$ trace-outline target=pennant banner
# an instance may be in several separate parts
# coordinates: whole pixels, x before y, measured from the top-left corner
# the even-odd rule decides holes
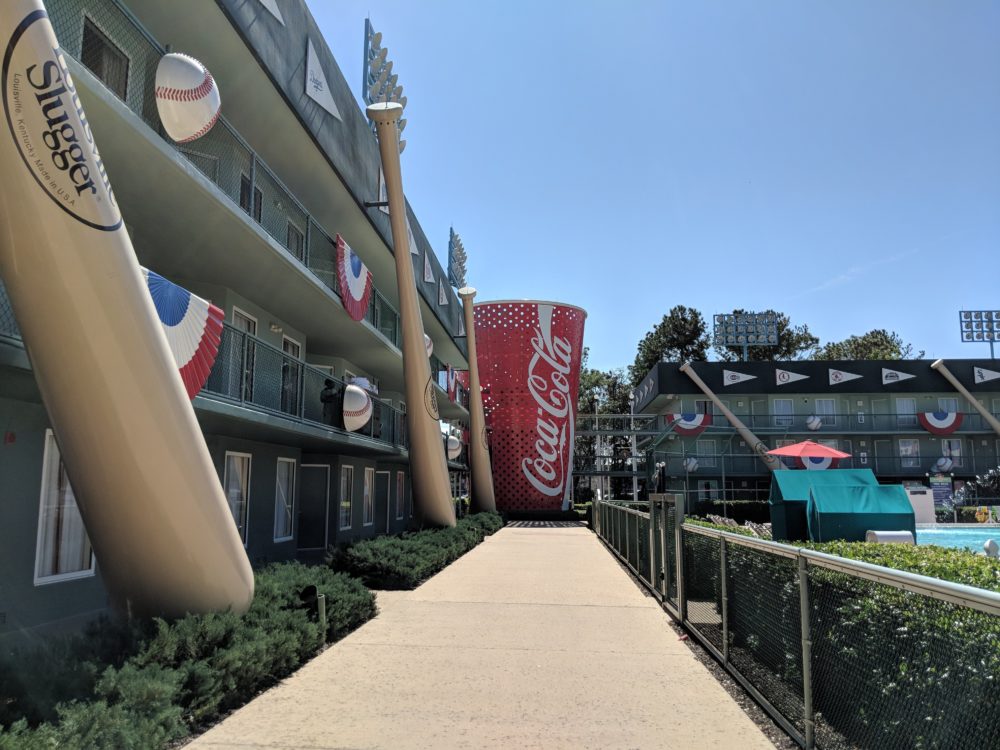
[[[951,434],[960,428],[963,420],[963,414],[960,412],[948,412],[937,411],[933,412],[925,412],[918,414],[918,419],[921,425],[929,432],[936,435],[947,435]]]
[[[829,385],[837,385],[846,382],[861,379],[862,375],[857,374],[835,369],[829,369]]]
[[[990,381],[1000,379],[1000,372],[995,371],[979,367],[974,367],[974,379],[976,384]]]
[[[669,421],[679,420],[674,425],[673,429],[678,434],[686,436],[695,436],[699,435],[712,424],[712,415],[703,413],[669,413],[667,417]]]
[[[803,469],[812,470],[823,470],[831,468],[837,468],[839,459],[828,457],[798,457],[798,462]]]
[[[755,379],[757,376],[727,370],[723,370],[723,385],[728,386]]]
[[[373,282],[372,275],[360,258],[346,243],[338,233],[335,241],[337,253],[337,270],[341,293],[342,303],[349,316],[356,321],[364,320],[370,301],[373,288]]]
[[[188,395],[193,400],[209,377],[217,355],[223,328],[224,312],[216,306],[147,269],[142,269],[145,280]]]
[[[916,376],[912,374],[890,369],[882,368],[882,381],[883,385],[899,382],[915,378]]]
[[[327,78],[321,66],[311,39],[307,43],[307,55],[305,73],[305,93],[331,115],[341,120],[341,115],[330,90]]]
[[[276,0],[260,0],[261,4],[284,26],[284,21],[279,8],[278,8]]]
[[[809,376],[780,369],[776,369],[776,385],[780,386],[810,378]]]

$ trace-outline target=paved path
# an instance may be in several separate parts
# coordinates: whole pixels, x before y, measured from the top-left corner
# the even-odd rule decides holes
[[[579,526],[507,527],[415,591],[379,593],[380,615],[188,746],[200,750],[243,748],[575,748],[770,748],[774,747],[676,636],[659,606],[639,589],[592,533]]]

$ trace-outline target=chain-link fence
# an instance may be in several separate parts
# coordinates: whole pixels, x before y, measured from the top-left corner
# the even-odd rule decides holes
[[[640,510],[634,504],[597,502],[594,516],[596,530],[605,543],[646,583],[668,611],[679,619],[797,742],[808,748],[994,748],[1000,735],[1000,594],[781,544],[683,523],[683,505],[677,496],[657,495]]]
[[[21,333],[14,315],[13,309],[2,280],[0,280],[0,337],[5,337],[19,340],[22,338]]]
[[[257,409],[300,421],[319,424],[333,430],[346,433],[343,420],[343,397],[345,384],[328,373],[307,364],[230,325],[225,324],[217,357],[203,391],[204,395],[227,401],[251,404]],[[373,398],[373,416],[364,427],[350,434],[366,437],[400,447],[407,447],[404,415],[392,406]]]
[[[304,264],[322,283],[339,296],[340,292],[336,271],[336,254],[331,235],[320,226],[226,120],[222,117],[209,132],[192,143],[176,144],[168,138],[163,139],[172,145],[298,261]],[[118,0],[47,0],[46,5],[56,34],[64,51],[77,60],[157,133],[164,134],[155,103],[155,72],[165,50]],[[376,289],[369,309],[368,322],[399,348],[399,315]]]

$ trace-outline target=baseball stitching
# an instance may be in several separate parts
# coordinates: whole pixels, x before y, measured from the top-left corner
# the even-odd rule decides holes
[[[220,111],[217,111],[209,121],[198,131],[192,135],[179,141],[181,143],[186,143],[198,139],[210,131],[220,116]]]
[[[371,407],[366,407],[359,410],[344,410],[344,416],[359,417],[369,412]]]
[[[211,74],[206,69],[204,81],[197,87],[186,89],[160,86],[156,87],[155,96],[170,101],[195,101],[204,97],[211,91],[214,86],[214,80]]]

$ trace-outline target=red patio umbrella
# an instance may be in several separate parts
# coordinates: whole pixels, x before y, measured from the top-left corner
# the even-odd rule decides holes
[[[837,450],[810,440],[806,440],[795,444],[778,448],[768,451],[768,455],[795,457],[826,458],[834,458],[839,459],[851,457],[851,454]]]

